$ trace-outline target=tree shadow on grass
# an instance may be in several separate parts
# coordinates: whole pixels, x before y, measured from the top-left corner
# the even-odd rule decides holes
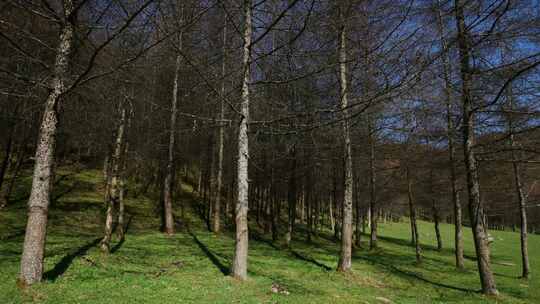
[[[17,238],[24,235],[25,234],[25,230],[21,230],[21,231],[16,232],[12,234],[0,239],[2,241],[9,241]]]
[[[378,239],[391,243],[398,245],[410,247],[413,247],[410,240],[406,240],[404,239],[386,236],[378,236]],[[440,251],[436,246],[423,243],[421,239],[420,240],[422,249],[425,250],[441,253],[445,253],[452,254],[454,249],[448,248],[444,248]]]
[[[310,257],[304,256],[291,248],[287,248],[284,250],[287,250],[293,256],[298,259],[312,264],[321,268],[326,271],[328,271],[332,270],[332,268]],[[252,239],[256,240],[256,241],[264,243],[276,250],[280,251],[284,248],[280,248],[270,240],[265,238],[261,235],[255,231],[251,231],[251,235]]]
[[[133,218],[133,216],[130,216],[124,228],[124,237],[120,239],[120,240],[115,246],[111,248],[110,253],[112,254],[119,250],[124,243],[125,241],[125,235],[127,235],[128,231],[129,228]]]
[[[60,193],[55,194],[53,198],[51,200],[51,206],[55,206],[60,198],[72,192],[78,187],[80,183],[77,181],[70,186],[62,190]]]
[[[367,262],[375,265],[380,266],[399,276],[409,279],[413,279],[421,281],[438,287],[450,289],[470,293],[477,293],[481,291],[479,290],[469,289],[450,285],[434,281],[426,278],[417,273],[399,268],[389,263],[385,262],[386,258],[379,256],[371,257],[371,258],[363,256],[355,256],[354,259],[359,259],[367,261]],[[392,257],[392,261],[396,258]]]
[[[291,254],[298,259],[299,259],[306,262],[311,263],[321,268],[326,271],[331,271],[332,269],[332,268],[310,257],[304,256],[297,252],[292,249],[290,249]]]
[[[208,258],[222,273],[222,274],[226,276],[230,274],[230,271],[228,267],[226,267],[208,247],[198,239],[196,235],[188,229],[189,236],[190,235],[193,239],[193,240],[198,246],[201,250]]]
[[[96,238],[96,239],[88,243],[76,250],[76,251],[65,256],[56,264],[54,268],[44,273],[44,279],[50,281],[54,281],[60,276],[65,273],[76,257],[82,256],[91,248],[97,245],[101,240],[101,238]]]

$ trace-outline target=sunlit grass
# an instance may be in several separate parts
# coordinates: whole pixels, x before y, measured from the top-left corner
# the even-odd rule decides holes
[[[0,212],[0,303],[21,303],[25,302],[48,303],[383,303],[387,300],[397,303],[529,303],[540,303],[540,282],[535,274],[540,273],[540,236],[530,236],[530,250],[533,278],[527,282],[517,278],[520,274],[519,235],[515,233],[494,231],[493,266],[501,296],[497,299],[485,298],[477,292],[480,288],[469,228],[465,230],[466,252],[466,272],[455,272],[452,250],[453,226],[443,224],[441,228],[445,247],[441,253],[434,250],[436,243],[431,223],[419,222],[420,236],[423,247],[423,264],[416,265],[413,247],[409,246],[409,226],[406,222],[381,224],[380,249],[370,252],[362,248],[355,249],[352,274],[342,274],[335,271],[339,247],[327,233],[306,244],[303,233],[298,234],[290,249],[284,249],[282,243],[272,243],[269,237],[252,225],[249,258],[249,281],[238,282],[226,275],[232,258],[234,241],[229,231],[216,236],[206,231],[203,222],[187,209],[187,219],[174,237],[168,237],[158,232],[159,219],[155,211],[155,201],[143,196],[127,199],[127,211],[132,218],[125,243],[113,242],[113,252],[109,255],[102,254],[96,246],[102,231],[103,209],[100,171],[85,171],[74,174],[64,170],[60,173],[69,175],[56,188],[53,196],[63,194],[52,204],[47,241],[45,281],[26,290],[19,290],[15,283],[18,271],[25,220],[25,199]],[[187,205],[194,199],[189,196],[191,187],[184,184],[181,204]],[[273,293],[270,288],[274,282],[289,293]],[[25,183],[17,194],[23,198],[29,184]]]

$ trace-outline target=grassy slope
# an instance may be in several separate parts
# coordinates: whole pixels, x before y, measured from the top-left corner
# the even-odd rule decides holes
[[[173,237],[166,237],[157,232],[159,222],[149,215],[153,214],[152,202],[147,198],[129,199],[127,210],[133,216],[126,241],[122,244],[115,242],[112,255],[105,256],[95,247],[101,234],[102,212],[102,196],[99,191],[100,176],[98,171],[84,171],[78,174],[60,172],[65,175],[53,197],[58,197],[50,213],[49,232],[47,241],[45,282],[23,292],[15,284],[23,239],[22,230],[25,224],[24,191],[29,185],[29,179],[20,184],[20,201],[0,213],[0,303],[36,302],[41,303],[382,303],[380,296],[396,303],[475,303],[493,302],[508,303],[540,303],[540,236],[530,236],[530,252],[534,278],[528,282],[517,279],[520,272],[519,241],[518,234],[509,232],[492,232],[496,239],[493,245],[493,265],[501,297],[495,300],[485,298],[474,291],[479,289],[479,280],[475,271],[475,262],[469,257],[466,262],[467,271],[459,274],[454,270],[451,243],[453,226],[441,225],[446,248],[441,253],[433,251],[434,235],[431,223],[420,222],[421,239],[424,246],[424,264],[415,266],[414,250],[408,246],[409,227],[407,223],[381,224],[381,250],[370,252],[360,249],[354,254],[353,273],[344,275],[335,272],[338,246],[322,236],[312,244],[305,244],[301,235],[293,244],[293,250],[280,249],[280,244],[273,244],[252,228],[249,257],[249,282],[239,283],[225,275],[232,256],[234,241],[229,233],[217,237],[206,231],[200,220],[190,214],[189,232],[186,228]],[[291,294],[275,294],[270,292],[273,281],[285,287]],[[473,253],[470,231],[466,230],[466,256],[471,257]],[[192,201],[189,196],[181,198],[183,202]]]

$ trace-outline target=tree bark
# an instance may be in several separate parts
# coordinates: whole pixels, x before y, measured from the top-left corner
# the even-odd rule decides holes
[[[177,117],[179,79],[182,55],[181,54],[177,54],[176,58],[171,107],[168,153],[168,157],[163,190],[164,226],[164,233],[171,236],[175,231],[172,204],[174,188],[175,152],[175,148]],[[182,33],[181,31],[178,38],[179,40],[179,49],[182,50]]]
[[[457,181],[457,177],[455,165],[454,124],[453,124],[451,106],[451,93],[450,70],[450,66],[447,49],[447,44],[444,35],[444,31],[441,13],[440,0],[438,0],[438,29],[440,37],[441,48],[444,53],[442,58],[443,63],[444,93],[446,108],[447,129],[448,147],[448,153],[450,172],[450,179],[454,217],[454,247],[456,268],[459,270],[463,270],[465,268],[464,263],[462,221],[462,211]]]
[[[409,164],[407,164],[406,171],[407,189],[409,209],[410,215],[410,219],[412,239],[412,244],[415,248],[415,252],[416,258],[417,263],[420,263],[422,259],[421,254],[421,250],[416,215],[416,210],[414,202],[412,186],[412,180],[410,174]]]
[[[438,209],[436,206],[435,200],[434,199],[432,203],[433,205],[432,209],[433,211],[433,218],[435,231],[437,243],[437,250],[440,251],[441,251],[443,247],[441,234],[440,231],[440,218]]]
[[[61,30],[59,44],[57,48],[51,89],[47,97],[39,134],[39,138],[36,151],[31,193],[28,203],[28,217],[21,260],[19,280],[23,285],[29,285],[41,281],[43,272],[43,263],[48,209],[50,202],[51,183],[50,179],[53,174],[54,155],[58,120],[57,112],[59,102],[66,89],[65,83],[69,66],[69,57],[72,50],[74,35],[74,28],[72,12],[74,8],[72,0],[63,1],[64,9],[64,20]]]
[[[4,157],[0,166],[0,195],[2,192],[2,188],[7,172],[8,166],[10,162],[12,153],[13,137],[15,129],[15,124],[13,124],[10,128],[4,151]]]
[[[343,115],[343,120],[342,124],[344,141],[344,191],[342,221],[341,250],[337,270],[345,272],[350,271],[352,267],[352,217],[353,183],[352,160],[352,155],[349,120],[348,113],[348,85],[347,58],[346,31],[345,22],[343,22],[340,32],[340,37],[339,58],[340,62],[339,66],[340,74],[340,89],[341,107]]]
[[[249,101],[250,63],[252,26],[251,15],[251,0],[244,0],[244,11],[245,15],[243,55],[243,77],[242,92],[241,113],[238,137],[238,170],[237,174],[238,178],[238,194],[236,208],[236,238],[235,249],[232,267],[232,276],[240,280],[247,280],[247,274],[248,240],[248,195],[249,191],[248,176],[248,162],[249,156],[248,139],[248,135],[247,131],[249,118]]]
[[[361,206],[359,197],[358,192],[359,186],[359,182],[358,180],[356,184],[355,195],[356,214],[355,219],[355,231],[356,237],[355,242],[355,246],[360,247],[361,245],[362,225]]]
[[[514,179],[515,189],[518,200],[518,204],[520,219],[520,239],[522,262],[522,278],[529,279],[531,275],[528,251],[528,233],[527,222],[526,199],[523,189],[522,177],[521,172],[521,167],[517,159],[516,153],[515,149],[519,147],[515,139],[514,132],[514,124],[512,115],[513,107],[513,102],[512,87],[510,86],[507,94],[509,102],[508,127],[512,158],[513,162],[512,163]]]
[[[120,169],[119,178],[118,206],[119,204],[118,212],[118,237],[121,242],[125,239],[125,205],[126,185],[127,157],[129,149],[129,143],[126,139],[124,146],[123,152],[121,158],[121,162],[122,164]],[[128,118],[127,127],[125,128],[129,129],[131,124],[131,118]]]
[[[472,231],[475,245],[479,274],[483,293],[489,295],[497,295],[498,293],[490,263],[490,252],[482,217],[484,213],[480,198],[478,172],[477,162],[475,157],[474,146],[474,116],[472,95],[471,91],[472,79],[472,71],[470,65],[470,52],[469,37],[465,23],[463,5],[460,0],[455,0],[455,16],[457,27],[457,38],[459,53],[461,78],[462,82],[462,93],[461,97],[463,109],[463,147],[467,180],[467,185],[469,200],[469,211]]]
[[[294,229],[296,218],[296,203],[297,199],[296,178],[296,148],[292,146],[291,151],[292,161],[292,165],[289,178],[288,187],[288,223],[287,232],[285,238],[286,245],[290,246]]]
[[[111,159],[110,186],[108,190],[110,194],[106,194],[106,201],[107,207],[105,225],[104,236],[100,244],[101,250],[106,253],[110,252],[110,244],[113,232],[114,214],[114,209],[119,205],[120,193],[120,165],[125,132],[126,118],[126,112],[125,105],[121,105],[121,115],[116,135],[113,155]]]
[[[369,182],[370,190],[370,200],[368,214],[368,225],[371,229],[370,236],[370,249],[377,248],[377,228],[378,222],[376,206],[375,207],[376,199],[376,190],[375,157],[375,150],[373,136],[372,132],[373,132],[372,120],[371,115],[368,115],[368,131],[370,150],[369,172],[370,184]]]
[[[223,126],[225,114],[225,107],[224,103],[225,93],[226,60],[227,24],[227,16],[224,16],[223,37],[222,41],[223,45],[222,55],[223,57],[222,61],[221,80],[221,90],[220,115],[218,145],[218,154],[216,195],[214,202],[212,227],[213,233],[219,233],[220,231],[221,196],[222,190],[223,168],[224,139],[224,126]]]

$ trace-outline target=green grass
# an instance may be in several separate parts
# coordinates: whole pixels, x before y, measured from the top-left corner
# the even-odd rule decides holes
[[[127,212],[132,218],[125,243],[113,242],[113,254],[103,255],[96,246],[102,231],[103,209],[100,171],[84,171],[76,174],[66,171],[59,174],[65,176],[56,188],[48,229],[44,282],[25,290],[18,289],[16,283],[25,222],[25,201],[30,181],[24,178],[18,190],[19,201],[0,213],[0,303],[301,303],[383,303],[385,298],[398,303],[540,303],[540,282],[537,275],[540,271],[540,236],[530,236],[530,250],[533,278],[527,282],[519,279],[520,270],[519,235],[515,233],[494,231],[493,266],[501,296],[497,298],[486,298],[477,292],[480,287],[473,252],[470,230],[465,231],[467,271],[455,272],[452,250],[453,226],[441,225],[445,249],[441,252],[434,251],[435,239],[431,223],[419,222],[424,260],[419,266],[415,262],[414,250],[409,245],[409,223],[389,223],[380,225],[380,249],[371,253],[361,248],[355,250],[352,274],[335,273],[339,246],[324,235],[309,244],[304,241],[304,235],[298,234],[291,251],[269,241],[269,237],[252,226],[249,250],[249,281],[238,282],[226,275],[232,257],[234,241],[230,232],[216,236],[206,231],[204,223],[188,210],[189,229],[181,228],[175,236],[167,237],[158,232],[159,220],[155,217],[153,200],[143,197],[127,199]],[[289,295],[271,293],[272,283],[277,283],[288,291]],[[189,204],[195,199],[184,193],[179,203]],[[185,193],[189,193],[189,186],[184,185]]]

